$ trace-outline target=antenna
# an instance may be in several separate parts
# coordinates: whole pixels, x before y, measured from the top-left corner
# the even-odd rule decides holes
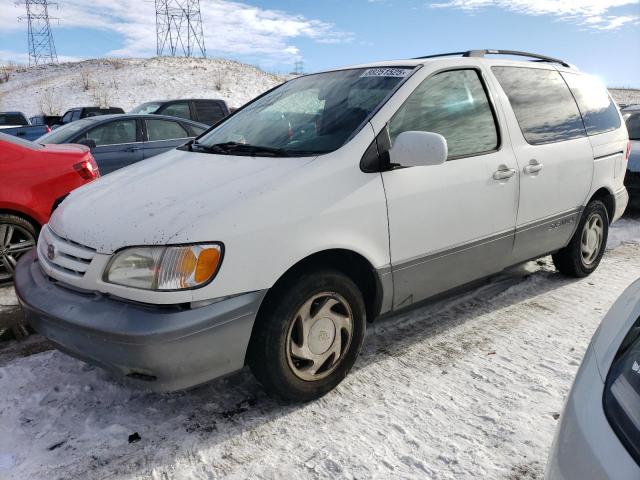
[[[171,56],[179,56],[192,57],[198,55],[198,51],[201,56],[206,58],[206,53],[199,0],[155,0],[156,14],[157,56],[165,56],[165,49],[169,50],[167,54]]]
[[[35,65],[51,63],[58,63],[58,59],[53,38],[52,32],[50,27],[49,6],[57,6],[57,4],[48,2],[47,0],[25,0],[17,3],[26,7],[26,16],[19,17],[19,20],[27,20],[28,26],[29,65]]]

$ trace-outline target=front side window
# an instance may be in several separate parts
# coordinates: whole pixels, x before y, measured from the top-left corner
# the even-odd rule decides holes
[[[507,95],[525,139],[529,144],[538,145],[569,140],[587,136],[580,112],[571,92],[559,72],[554,70],[538,69],[522,67],[500,67],[496,66],[491,69]]]
[[[97,146],[113,145],[118,144],[135,143],[137,140],[136,129],[136,120],[120,120],[107,123],[99,126],[91,130],[86,134],[85,138],[94,140]]]
[[[148,141],[157,141],[175,139],[182,139],[190,136],[187,132],[179,123],[166,120],[145,120],[146,124]]]
[[[248,105],[199,139],[194,148],[221,154],[268,156],[311,156],[335,151],[346,143],[404,79],[411,74],[413,68],[395,68],[366,68],[337,71],[306,76],[291,80]]]
[[[225,116],[223,111],[219,104],[212,102],[204,102],[200,101],[195,103],[197,113],[198,121],[209,125],[213,125]]]
[[[595,135],[611,131],[620,128],[621,124],[621,120],[616,105],[609,95],[607,89],[593,77],[581,74],[563,73],[563,77],[566,81],[576,100],[584,121],[584,124],[588,135]]]
[[[399,133],[410,131],[420,131],[437,133],[445,137],[448,146],[449,158],[477,155],[498,149],[499,139],[493,112],[480,78],[478,72],[470,69],[449,71],[437,74],[425,80],[410,96],[389,123],[389,133],[392,146]]]
[[[181,118],[190,119],[191,117],[190,111],[189,104],[185,102],[176,103],[170,104],[162,108],[158,112],[159,114]]]

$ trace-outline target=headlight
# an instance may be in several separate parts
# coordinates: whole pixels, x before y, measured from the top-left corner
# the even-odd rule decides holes
[[[219,268],[222,258],[222,247],[218,244],[200,244],[196,245],[157,247],[133,247],[124,249],[115,254],[107,266],[103,277],[104,281],[115,284],[147,290],[169,291],[187,289],[203,286],[212,280]]]
[[[640,319],[638,319],[624,340],[615,358],[607,377],[603,404],[605,412],[611,426],[636,462],[640,462]]]

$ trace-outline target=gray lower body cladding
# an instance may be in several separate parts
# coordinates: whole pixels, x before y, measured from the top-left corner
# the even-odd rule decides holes
[[[556,251],[566,246],[570,241],[579,222],[582,208],[577,208],[570,211],[519,227],[513,230],[464,244],[460,246],[394,265],[392,271],[395,291],[393,309],[403,308],[455,288],[495,274],[506,268]]]
[[[32,250],[20,260],[15,277],[15,289],[29,324],[68,354],[116,373],[138,379],[144,387],[157,391],[171,391],[191,387],[231,373],[243,367],[247,348],[258,309],[266,291],[252,292],[232,297],[204,307],[194,309],[139,305],[110,298],[101,294],[78,292],[56,284],[43,274]]]

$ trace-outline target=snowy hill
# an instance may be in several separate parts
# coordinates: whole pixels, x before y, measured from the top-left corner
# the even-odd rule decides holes
[[[188,98],[220,98],[226,100],[231,107],[238,107],[268,89],[284,81],[284,77],[270,74],[251,66],[229,60],[161,57],[146,59],[100,59],[32,67],[15,67],[8,69],[8,81],[0,69],[0,111],[20,110],[30,116],[40,113],[60,114],[70,107],[101,104],[121,107],[126,111],[143,102],[161,99]]]
[[[99,59],[32,67],[0,67],[0,111],[22,111],[29,116],[41,113],[61,114],[69,108],[77,106],[102,105],[118,106],[127,111],[139,104],[150,100],[185,98],[222,98],[232,107],[238,107],[268,89],[284,81],[285,77],[267,73],[254,67],[237,62],[219,59],[208,59],[157,57],[148,59]],[[616,101],[626,103],[640,103],[640,90],[628,89],[610,89]]]

